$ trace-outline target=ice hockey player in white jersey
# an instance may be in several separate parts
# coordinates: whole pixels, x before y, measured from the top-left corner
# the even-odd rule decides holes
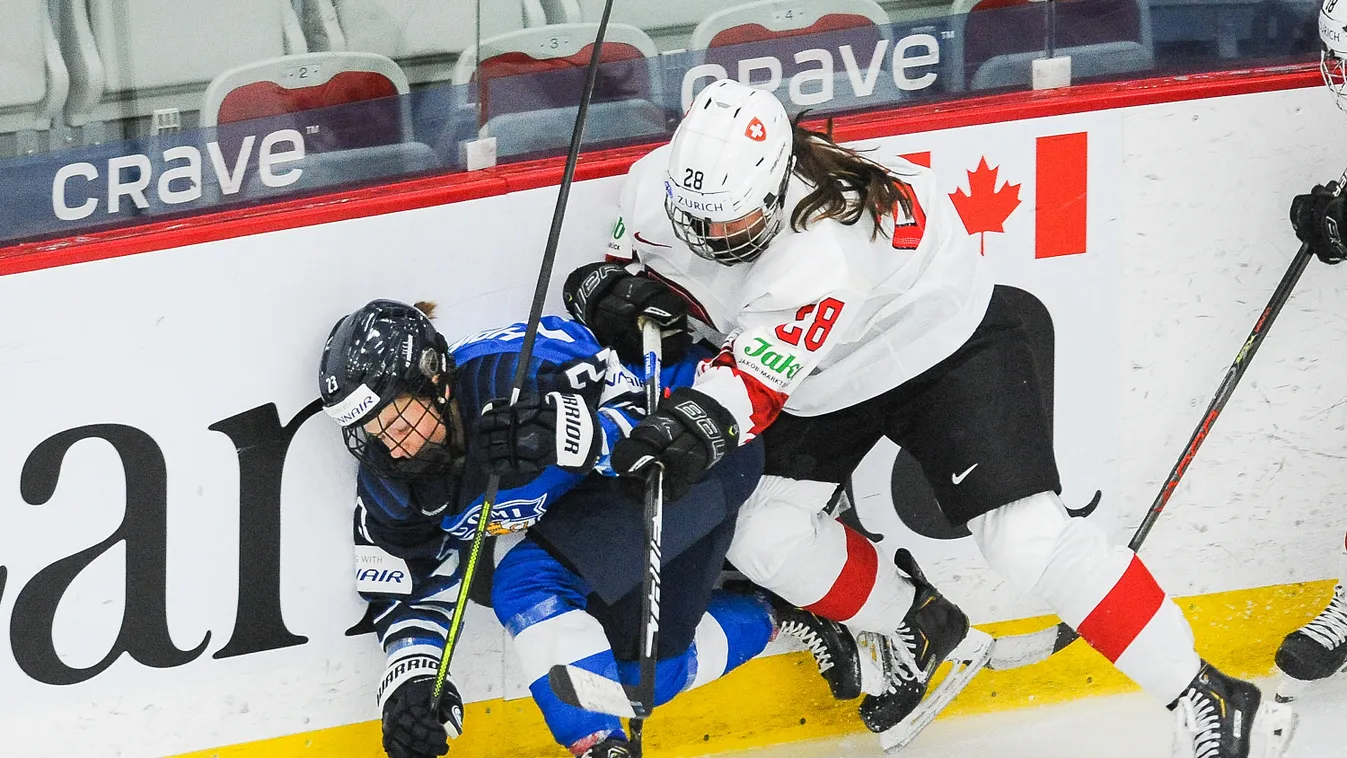
[[[750,578],[793,603],[863,631],[880,633],[894,676],[886,693],[863,700],[861,716],[891,749],[910,737],[930,709],[919,705],[931,672],[951,651],[974,671],[986,658],[970,632],[966,616],[929,586],[904,550],[890,563],[865,539],[824,514],[824,505],[881,436],[891,438],[917,458],[949,523],[967,525],[988,563],[1017,588],[1044,600],[1087,641],[1159,701],[1177,712],[1176,756],[1267,758],[1284,754],[1295,719],[1289,708],[1262,698],[1257,686],[1224,675],[1198,657],[1188,623],[1132,550],[1115,546],[1094,522],[1069,516],[1063,504],[1045,402],[1016,301],[996,285],[930,171],[889,155],[861,155],[792,123],[774,95],[724,80],[698,94],[670,143],[638,161],[628,175],[609,264],[593,264],[573,274],[565,295],[572,312],[611,345],[629,337],[643,302],[623,302],[625,276],[663,282],[687,298],[690,316],[725,336],[720,354],[702,365],[693,386],[676,391],[612,450],[613,469],[634,474],[657,460],[675,488],[697,480],[725,454],[706,440],[764,438],[766,475],[740,512],[729,559]]]
[[[1340,578],[1331,602],[1315,619],[1286,637],[1276,653],[1275,662],[1285,677],[1278,690],[1278,700],[1286,703],[1302,693],[1307,683],[1326,679],[1347,670],[1347,593]],[[1347,258],[1347,246],[1343,242],[1342,231],[1347,222],[1347,204],[1336,181],[1325,185],[1315,185],[1309,193],[1296,196],[1291,204],[1290,219],[1298,237],[1323,263],[1336,264]],[[1325,0],[1319,14],[1319,32],[1323,47],[1321,55],[1321,72],[1340,109],[1347,111],[1347,4],[1334,0]],[[1347,552],[1339,557],[1342,564],[1347,567]]]

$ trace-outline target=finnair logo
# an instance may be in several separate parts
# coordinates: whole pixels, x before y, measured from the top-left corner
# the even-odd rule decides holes
[[[335,405],[323,408],[327,414],[343,427],[350,425],[371,410],[379,402],[379,397],[363,383],[343,400]]]

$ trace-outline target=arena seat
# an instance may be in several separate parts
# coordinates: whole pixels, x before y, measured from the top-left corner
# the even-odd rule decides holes
[[[477,43],[478,38],[489,38],[528,27],[546,25],[546,19],[540,0],[482,0],[481,5],[481,30],[476,29],[479,0],[302,0],[304,24],[309,37],[322,50],[367,52],[380,54],[397,61],[413,85],[450,79],[460,53]]]
[[[640,28],[652,37],[660,51],[679,50],[690,47],[689,38],[692,31],[703,19],[726,7],[726,0],[682,0],[676,3],[665,0],[619,0],[614,3],[610,22],[628,24]],[[552,0],[546,2],[552,21],[598,23],[604,7],[604,0]]]
[[[961,15],[963,56],[962,62],[969,90],[1032,86],[1032,60],[1045,56],[1044,42],[1048,27],[1046,3],[1027,0],[956,0],[954,7]],[[1149,6],[1142,0],[1055,0],[1055,54],[1072,56],[1072,80],[1147,70],[1155,66]]]
[[[106,136],[102,124],[146,117],[161,109],[174,109],[181,113],[195,112],[207,83],[220,73],[244,63],[308,51],[299,20],[289,0],[231,0],[227,3],[205,0],[60,0],[61,46],[70,69],[71,91],[65,109],[67,124],[85,128],[84,142],[99,142]]]
[[[39,135],[49,135],[68,94],[69,77],[50,21],[47,0],[14,0],[6,9],[6,21],[0,27],[0,156],[32,154],[43,148],[50,140],[41,139]]]
[[[282,191],[289,192],[434,170],[441,164],[430,146],[412,140],[408,81],[397,63],[381,55],[351,52],[318,52],[267,60],[241,66],[219,75],[207,88],[201,109],[203,127],[216,127],[223,154],[235,155],[238,143],[247,136],[291,127],[305,136],[305,160],[300,180]],[[244,190],[247,197],[278,192],[253,180]]]
[[[849,46],[858,66],[867,67],[877,46],[893,39],[887,12],[872,0],[764,0],[724,8],[701,21],[691,35],[690,48],[704,52],[703,56],[688,63],[720,66],[729,77],[776,92],[790,109],[793,105],[784,89],[797,72],[819,70],[818,60],[795,61],[795,54],[806,49],[821,49],[831,58],[834,75],[832,98],[812,103],[807,92],[798,107],[844,108],[898,101],[904,97],[889,74],[876,75],[869,94],[856,94],[844,65],[837,57],[842,46]],[[779,72],[748,63],[772,57],[779,65]],[[695,93],[686,80],[681,103],[686,107]],[[882,73],[891,71],[890,56],[885,54],[881,65]],[[822,98],[819,89],[812,94]]]
[[[456,84],[477,83],[479,123],[483,134],[497,138],[497,155],[517,155],[568,145],[598,24],[576,22],[523,30],[481,41],[481,61],[474,47],[464,52],[451,80]],[[634,26],[610,22],[602,52],[602,64],[586,128],[587,145],[666,133],[666,113],[661,101],[658,54],[650,37]]]

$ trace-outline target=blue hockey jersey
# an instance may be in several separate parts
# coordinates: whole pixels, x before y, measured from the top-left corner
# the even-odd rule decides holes
[[[355,527],[357,589],[373,606],[375,627],[387,653],[407,644],[443,643],[456,599],[460,574],[460,551],[470,543],[480,515],[487,476],[475,438],[480,409],[490,400],[509,397],[526,326],[521,323],[471,336],[449,346],[456,370],[451,397],[463,423],[468,450],[461,474],[427,482],[383,479],[363,465],[358,473]],[[494,536],[520,532],[539,521],[556,501],[590,475],[612,475],[608,460],[612,445],[627,434],[644,413],[645,398],[642,380],[584,327],[568,320],[550,316],[542,318],[527,375],[525,390],[542,395],[554,391],[578,393],[595,412],[602,435],[602,450],[592,474],[569,472],[554,466],[529,479],[503,478],[487,531]],[[664,367],[662,382],[665,387],[690,386],[698,361],[710,353],[693,351],[682,362]]]

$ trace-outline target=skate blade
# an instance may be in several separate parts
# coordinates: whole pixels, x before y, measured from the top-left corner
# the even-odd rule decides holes
[[[879,734],[881,748],[888,754],[893,754],[905,747],[964,689],[991,658],[995,643],[994,637],[971,627],[966,637],[945,660],[952,663],[952,668],[936,689],[931,692],[903,721]]]
[[[1344,666],[1328,676],[1318,680],[1304,680],[1295,678],[1282,672],[1274,698],[1277,703],[1290,703],[1317,690],[1322,684],[1339,679],[1343,673],[1347,671],[1347,665]]]
[[[1313,688],[1316,682],[1297,679],[1282,673],[1274,698],[1275,702],[1281,704],[1289,703],[1304,695]]]
[[[1282,758],[1286,753],[1298,722],[1298,716],[1289,705],[1263,702],[1257,711],[1250,741],[1250,758]]]
[[[861,693],[876,696],[882,695],[887,688],[888,672],[885,662],[884,643],[882,636],[873,632],[862,632],[855,637],[861,672]]]

